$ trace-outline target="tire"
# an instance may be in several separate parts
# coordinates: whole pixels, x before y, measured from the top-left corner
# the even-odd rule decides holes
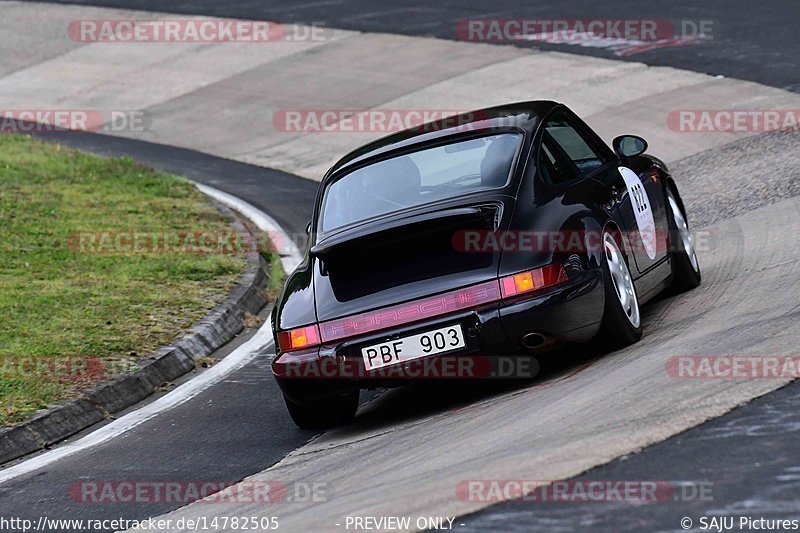
[[[292,419],[297,426],[304,429],[327,429],[345,423],[353,419],[358,408],[359,400],[359,390],[345,395],[326,398],[306,403],[297,403],[284,396],[285,403]]]
[[[638,298],[632,276],[629,269],[627,257],[623,254],[620,238],[614,233],[603,231],[603,257],[602,266],[605,297],[604,311],[601,326],[601,336],[610,342],[613,346],[620,347],[632,344],[639,340],[642,336],[641,315],[638,303]]]
[[[670,236],[670,255],[673,280],[669,288],[671,293],[681,293],[695,288],[701,283],[701,276],[699,264],[684,208],[676,191],[670,186],[667,190],[667,206]]]

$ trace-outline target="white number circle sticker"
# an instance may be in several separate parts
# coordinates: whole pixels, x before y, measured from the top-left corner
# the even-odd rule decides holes
[[[647,193],[640,179],[635,172],[626,167],[620,166],[618,169],[624,180],[631,200],[631,204],[634,212],[641,239],[645,250],[650,259],[655,259],[656,255],[656,238],[655,225],[651,207]]]

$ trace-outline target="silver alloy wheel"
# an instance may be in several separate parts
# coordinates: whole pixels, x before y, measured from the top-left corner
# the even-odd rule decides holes
[[[633,326],[638,328],[640,324],[640,315],[637,296],[631,275],[624,257],[616,241],[611,234],[605,232],[603,241],[606,259],[613,284],[624,312]]]
[[[693,241],[693,237],[688,227],[688,224],[672,192],[668,192],[668,200],[673,219],[676,225],[685,252],[690,261],[692,267],[695,272],[699,272],[699,265]]]

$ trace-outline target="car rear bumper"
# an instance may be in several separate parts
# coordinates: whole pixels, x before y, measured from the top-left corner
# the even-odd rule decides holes
[[[495,303],[390,329],[303,351],[281,354],[272,361],[272,370],[284,394],[293,401],[301,403],[352,391],[356,389],[398,385],[422,379],[469,379],[498,377],[495,373],[497,360],[504,357],[514,358],[527,353],[521,338],[528,333],[538,333],[549,341],[587,341],[598,332],[604,304],[601,270],[582,271],[567,283],[520,299]],[[366,371],[361,352],[364,347],[456,324],[462,327],[466,346],[455,351],[397,364],[374,371]]]

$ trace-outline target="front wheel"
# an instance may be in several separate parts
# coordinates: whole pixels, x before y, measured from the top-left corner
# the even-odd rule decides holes
[[[669,221],[670,229],[670,251],[673,279],[670,289],[677,293],[690,290],[698,286],[701,281],[700,267],[694,245],[694,240],[688,225],[687,219],[683,207],[672,190],[667,189],[667,198],[670,217]]]
[[[326,429],[349,421],[355,416],[359,402],[359,390],[344,395],[331,397],[304,403],[297,403],[284,396],[285,402],[290,415],[297,426],[304,429]]]
[[[625,346],[634,343],[640,339],[642,335],[641,318],[636,290],[628,265],[626,257],[622,252],[618,237],[609,232],[603,232],[603,252],[604,260],[602,265],[605,297],[605,304],[601,329],[601,334],[616,345]]]

